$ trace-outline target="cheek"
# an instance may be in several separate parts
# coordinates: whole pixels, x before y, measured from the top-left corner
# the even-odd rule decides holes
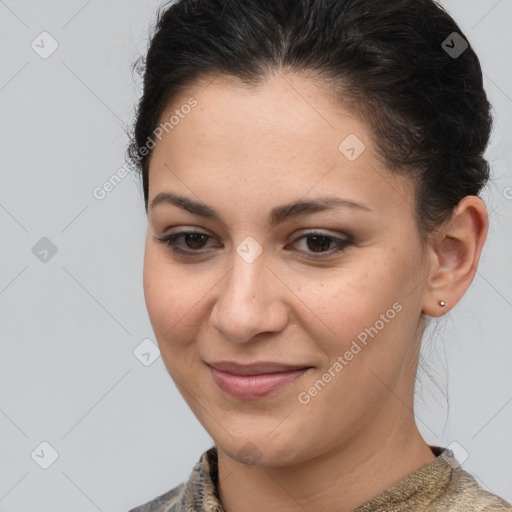
[[[212,268],[205,267],[201,269],[195,266],[176,263],[158,247],[148,247],[145,252],[143,276],[144,294],[149,318],[160,349],[163,361],[168,369],[174,368],[172,374],[176,373],[179,367],[185,368],[193,365],[195,360],[200,359],[196,341],[202,327],[208,320],[208,311],[211,306],[210,294],[214,292],[216,283],[222,278],[222,273],[214,272]]]
[[[351,265],[350,272],[342,273],[337,281],[330,280],[325,283],[326,292],[323,301],[325,309],[323,319],[335,332],[328,343],[321,337],[324,350],[328,357],[328,368],[337,360],[340,355],[343,359],[337,371],[344,377],[335,379],[331,391],[356,388],[364,391],[364,395],[370,397],[374,392],[376,397],[382,392],[387,392],[376,380],[374,373],[381,376],[384,382],[395,382],[405,363],[413,360],[417,319],[415,299],[410,293],[414,287],[417,278],[412,256],[410,262],[397,257],[397,251],[381,250],[368,252],[368,258],[363,262]]]
[[[197,299],[194,290],[198,290],[189,276],[185,279],[183,274],[178,265],[174,265],[158,248],[148,247],[145,253],[144,260],[143,281],[145,301],[151,323],[159,344],[171,343],[173,339],[180,340],[182,336],[175,336],[182,326],[186,324],[186,319],[193,311],[193,306]]]
[[[397,268],[396,263],[392,264],[387,260],[383,251],[375,251],[370,262],[366,259],[341,267],[324,278],[312,278],[308,273],[296,278],[296,293],[307,308],[302,319],[309,324],[309,329],[317,331],[311,333],[312,337],[322,341],[324,348],[329,352],[341,349],[340,343],[350,344],[352,339],[379,320],[381,314],[385,314],[397,301],[401,303],[405,294],[398,283],[404,283],[403,267]],[[396,311],[392,309],[389,316],[393,316]]]
[[[160,323],[164,320],[166,311],[169,311],[169,306],[173,301],[173,296],[177,291],[170,285],[164,266],[160,260],[154,249],[146,247],[144,258],[143,279],[144,294],[147,309],[153,328],[158,328]]]

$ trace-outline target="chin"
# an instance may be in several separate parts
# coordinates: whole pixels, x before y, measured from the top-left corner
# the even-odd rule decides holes
[[[272,432],[281,420],[277,420],[273,427],[253,425],[253,429],[245,430],[244,434],[236,435],[230,428],[226,429],[230,434],[225,431],[217,432],[220,436],[211,435],[217,447],[232,459],[247,466],[286,467],[307,460],[312,454],[307,454],[307,441],[302,434],[297,435],[280,426]],[[275,433],[281,428],[280,435]]]

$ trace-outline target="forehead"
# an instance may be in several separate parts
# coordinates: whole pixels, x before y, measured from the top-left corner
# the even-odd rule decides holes
[[[310,192],[329,193],[339,191],[341,196],[362,202],[370,201],[383,207],[394,194],[410,202],[411,187],[408,181],[390,172],[384,167],[363,121],[327,96],[317,84],[305,78],[294,75],[275,74],[270,80],[255,87],[249,87],[237,81],[218,77],[189,87],[172,102],[162,115],[161,122],[165,123],[172,115],[179,120],[168,132],[164,131],[153,152],[149,172],[150,199],[168,188],[179,187],[183,192],[185,183],[193,184],[194,191],[212,197],[212,193],[222,196],[223,191],[229,190],[245,197],[265,193],[265,199],[281,203],[285,192],[289,200],[295,200]],[[191,109],[183,106],[195,103]]]
[[[173,127],[172,133],[175,144],[185,143],[187,147],[193,145],[197,149],[214,144],[216,148],[244,143],[248,154],[253,146],[264,145],[267,150],[274,153],[286,150],[282,157],[302,153],[304,148],[309,151],[320,146],[325,151],[330,146],[337,157],[338,145],[348,134],[354,134],[365,143],[367,151],[373,154],[373,149],[366,126],[356,113],[351,113],[325,94],[325,88],[321,88],[311,80],[297,75],[276,73],[266,81],[250,87],[234,78],[218,77],[187,87],[162,114],[161,121],[165,122],[172,114],[184,109],[190,98],[194,98],[196,105],[187,114],[180,116],[179,124]],[[187,139],[191,131],[197,135],[195,140]],[[300,141],[304,144],[292,147]]]

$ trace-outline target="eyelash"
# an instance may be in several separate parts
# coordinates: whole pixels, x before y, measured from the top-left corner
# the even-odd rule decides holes
[[[320,232],[312,231],[304,234],[297,238],[294,242],[302,239],[316,236],[328,239],[335,243],[336,247],[328,251],[324,251],[323,253],[315,253],[318,254],[322,254],[321,256],[314,253],[306,253],[310,255],[306,258],[315,259],[324,259],[329,257],[336,253],[344,251],[346,247],[350,245],[352,241],[338,238]],[[213,238],[209,235],[198,231],[182,231],[162,237],[154,237],[156,241],[170,248],[174,252],[180,255],[188,257],[194,257],[200,255],[199,251],[188,251],[175,246],[177,239],[184,236],[193,234],[206,236],[210,239]],[[308,251],[299,251],[303,253]]]

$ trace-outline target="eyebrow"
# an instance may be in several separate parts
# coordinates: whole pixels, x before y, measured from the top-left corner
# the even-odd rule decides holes
[[[295,217],[324,211],[338,207],[347,207],[371,212],[371,209],[361,203],[333,196],[319,196],[313,200],[305,201],[298,201],[275,207],[271,210],[270,217],[270,225],[274,226]],[[214,208],[202,202],[193,200],[186,197],[167,192],[163,192],[155,196],[150,205],[150,210],[161,204],[169,204],[174,205],[191,213],[207,219],[213,220],[222,221],[220,213]]]

